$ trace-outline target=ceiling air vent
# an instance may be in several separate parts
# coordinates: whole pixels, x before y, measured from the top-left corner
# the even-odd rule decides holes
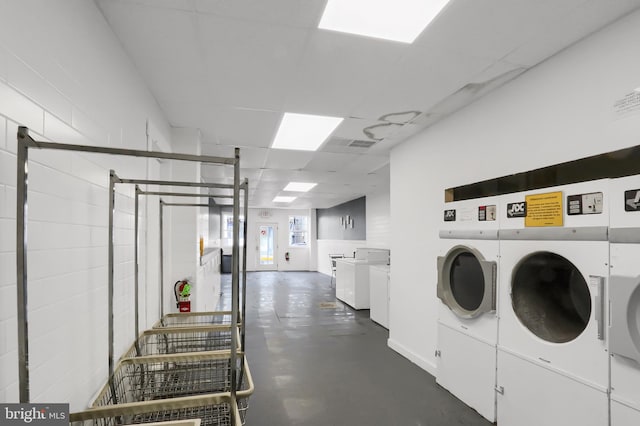
[[[374,145],[377,141],[367,140],[354,140],[347,146],[358,148],[369,148]]]
[[[328,147],[346,147],[350,145],[352,139],[348,139],[339,137],[333,137],[326,142],[325,146]]]

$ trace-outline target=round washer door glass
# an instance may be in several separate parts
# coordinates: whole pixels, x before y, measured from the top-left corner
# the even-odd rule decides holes
[[[450,272],[450,282],[451,294],[460,307],[468,311],[474,311],[479,308],[483,300],[485,293],[485,282],[482,268],[476,256],[469,252],[462,252],[455,257],[451,265]]]
[[[515,268],[512,279],[512,301],[514,312],[523,325],[540,338],[546,341],[554,343],[563,343],[571,341],[578,337],[586,328],[591,314],[591,297],[588,285],[581,273],[569,260],[557,254],[549,252],[537,252],[523,259]]]

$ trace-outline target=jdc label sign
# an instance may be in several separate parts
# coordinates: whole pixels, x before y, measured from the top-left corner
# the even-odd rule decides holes
[[[511,203],[507,204],[507,217],[509,218],[513,218],[526,217],[526,203],[524,200],[523,202]]]
[[[455,209],[451,209],[449,210],[445,210],[444,213],[444,221],[455,221],[456,219],[456,211]]]

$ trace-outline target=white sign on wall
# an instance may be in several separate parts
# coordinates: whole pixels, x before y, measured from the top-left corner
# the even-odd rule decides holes
[[[614,115],[615,113],[616,118],[624,118],[628,116],[633,114],[640,113],[640,88],[626,94],[624,97],[615,101],[613,105]]]

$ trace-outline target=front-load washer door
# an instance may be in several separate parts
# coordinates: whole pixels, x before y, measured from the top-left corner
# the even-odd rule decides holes
[[[454,247],[444,256],[438,257],[438,274],[437,297],[458,316],[462,318],[473,318],[487,312],[496,311],[496,274],[497,266],[495,261],[487,261],[478,250],[460,245]]]
[[[539,251],[531,254],[522,259],[513,270],[511,293],[513,310],[519,320],[527,329],[538,337],[548,342],[555,343],[565,343],[576,339],[586,328],[591,315],[592,306],[590,289],[585,279],[577,268],[568,259],[555,253],[544,251]]]
[[[611,318],[610,331],[610,349],[613,354],[620,355],[640,363],[640,277],[611,276],[610,281],[609,294]]]

